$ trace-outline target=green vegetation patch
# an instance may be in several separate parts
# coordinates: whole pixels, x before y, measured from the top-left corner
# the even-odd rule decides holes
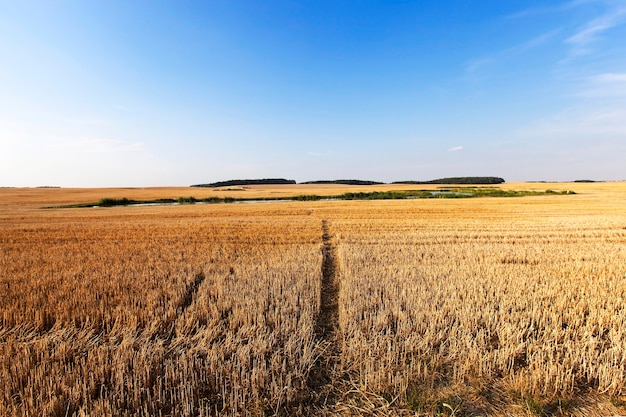
[[[514,197],[548,195],[570,195],[576,192],[568,190],[564,191],[548,190],[544,191],[510,190],[504,190],[494,187],[443,187],[436,190],[379,191],[369,192],[348,192],[337,196],[304,195],[285,197],[238,198],[230,197],[218,197],[196,198],[192,196],[175,199],[164,198],[149,200],[134,200],[126,198],[103,198],[97,202],[85,203],[48,207],[46,208],[73,208],[106,207],[137,205],[161,205],[176,204],[180,205],[201,203],[206,204],[221,204],[226,203],[296,201],[345,200],[379,200],[412,199],[453,198],[498,197]]]

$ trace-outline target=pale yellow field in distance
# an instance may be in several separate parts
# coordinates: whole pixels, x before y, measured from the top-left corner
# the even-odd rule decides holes
[[[60,189],[0,189],[0,416],[237,415],[626,415],[626,182],[612,183],[505,183],[504,189],[573,190],[578,194],[507,198],[296,202],[67,209],[46,209],[42,207],[118,198],[143,199],[216,196],[275,197],[306,194],[335,195],[350,191],[435,189],[439,186],[409,185],[364,186],[308,185],[232,187],[219,190],[196,188]]]

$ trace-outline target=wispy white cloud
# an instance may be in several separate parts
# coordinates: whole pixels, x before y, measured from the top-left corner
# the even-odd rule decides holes
[[[520,44],[506,50],[506,52],[511,53],[518,53],[528,51],[542,46],[548,43],[555,38],[561,31],[561,29],[554,29],[540,34]]]
[[[604,73],[606,74],[601,74],[595,77],[595,81],[602,83],[626,83],[626,73]]]
[[[583,25],[572,35],[564,41],[572,47],[571,53],[574,55],[580,55],[592,52],[591,44],[595,42],[603,33],[626,22],[626,6],[623,1],[615,3],[611,2],[606,3],[602,2],[608,5],[608,10],[602,15],[594,18]]]
[[[4,185],[29,186],[52,183],[56,185],[71,186],[104,186],[116,184],[129,184],[129,178],[134,178],[133,184],[142,183],[149,184],[165,172],[164,164],[157,159],[147,143],[142,141],[113,138],[101,137],[93,137],[66,129],[26,124],[13,120],[0,120],[0,144],[3,150],[0,154],[0,182]]]
[[[314,151],[309,151],[306,153],[310,156],[315,157],[320,157],[330,155],[331,152],[329,151],[324,152]]]
[[[579,96],[587,98],[618,97],[626,97],[626,73],[604,73],[589,77],[585,87],[584,86]]]
[[[554,6],[536,7],[528,8],[509,15],[506,17],[509,19],[520,19],[533,17],[538,16],[563,12],[573,8],[579,5],[579,4],[592,2],[597,0],[576,0]]]
[[[566,35],[563,41],[569,47],[568,56],[569,59],[579,56],[594,53],[593,44],[599,40],[604,33],[616,27],[626,23],[626,3],[622,0],[573,0],[559,5],[526,9],[508,16],[507,19],[529,19],[544,15],[569,13],[577,9],[587,6],[594,6],[594,11],[590,12],[588,20],[578,25],[573,31],[570,28],[570,33]],[[602,9],[603,11],[599,15],[595,10]]]
[[[60,145],[66,147],[70,147],[83,152],[94,154],[107,154],[125,152],[123,153],[142,151],[144,148],[144,142],[134,142],[116,139],[102,138],[81,138],[83,139],[73,140],[65,142],[61,142]]]
[[[477,71],[495,61],[495,57],[485,57],[483,58],[479,58],[469,61],[465,66],[465,70],[466,74],[473,74],[477,72]]]
[[[560,29],[554,29],[540,34],[525,41],[499,51],[496,51],[491,55],[471,60],[465,64],[464,71],[465,79],[475,81],[484,81],[489,78],[484,71],[491,66],[499,62],[508,60],[541,47],[554,40],[560,31]]]
[[[583,139],[588,138],[601,138],[605,139],[614,138],[623,138],[626,133],[626,108],[609,108],[595,111],[574,110],[564,111],[555,115],[536,122],[531,126],[519,132],[521,136],[528,137],[535,137],[547,140],[558,138],[579,138]]]
[[[619,4],[620,0],[574,0],[551,6],[539,7],[531,7],[511,14],[505,17],[512,20],[517,19],[521,19],[550,14],[567,12],[578,7],[589,4],[608,4],[610,5],[615,3]]]
[[[448,152],[457,152],[462,150],[465,148],[462,146],[456,146],[454,147],[450,148],[449,147]]]

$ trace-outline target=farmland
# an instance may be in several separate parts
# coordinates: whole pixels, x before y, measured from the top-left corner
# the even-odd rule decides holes
[[[0,189],[0,416],[92,416],[327,415],[625,415],[626,409],[626,183],[502,184],[502,189],[573,191],[577,194],[497,198],[360,201],[315,201],[236,204],[54,209],[41,208],[117,198],[141,200],[189,196],[189,188],[105,189]],[[192,191],[196,198],[239,196],[278,198],[305,194],[340,195],[347,192],[411,190],[411,186],[387,185],[365,188],[329,185],[284,185]]]

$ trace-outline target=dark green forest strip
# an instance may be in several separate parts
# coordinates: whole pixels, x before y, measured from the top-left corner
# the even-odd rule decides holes
[[[296,184],[296,180],[289,180],[281,178],[272,178],[270,179],[254,179],[232,180],[223,181],[205,184],[201,184],[193,185],[190,187],[210,188],[214,188],[228,186],[236,186],[259,185],[277,185],[292,184]]]
[[[426,181],[396,181],[391,184],[430,184],[467,185],[471,184],[484,185],[492,185],[504,183],[505,179],[498,177],[485,176],[481,177],[450,177],[437,179]],[[285,184],[296,184],[296,181],[282,178],[265,178],[263,179],[238,179],[202,184],[193,185],[190,187],[199,187],[214,188],[228,186],[270,185]],[[299,184],[326,184],[349,185],[381,185],[386,183],[376,181],[353,179],[341,179],[337,180],[319,180],[302,182]]]
[[[360,185],[358,186],[367,185],[381,185],[385,183],[379,182],[366,180],[344,179],[339,180],[321,180],[302,182],[301,184],[326,184],[349,185]]]
[[[447,177],[449,178],[444,178],[427,181],[396,181],[391,184],[452,184],[456,185],[465,184],[491,185],[496,184],[500,184],[506,181],[502,178],[498,177]]]

